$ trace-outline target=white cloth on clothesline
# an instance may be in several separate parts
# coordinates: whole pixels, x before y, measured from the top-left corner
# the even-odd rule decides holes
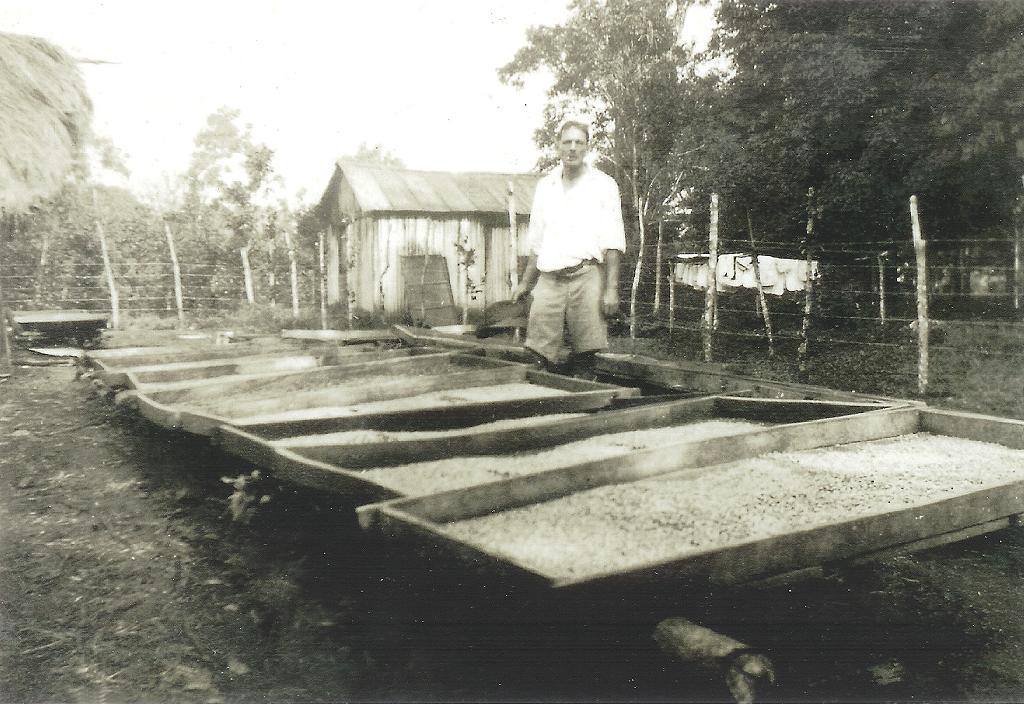
[[[813,260],[808,267],[807,260],[782,258],[762,255],[757,257],[762,289],[767,294],[781,296],[786,292],[802,291],[806,289],[809,271],[812,279],[820,278],[818,262]],[[755,289],[757,285],[754,273],[752,256],[741,254],[725,254],[718,257],[716,287],[718,291],[734,288]],[[675,282],[697,289],[707,289],[709,266],[706,256],[701,259],[688,257],[674,265]]]

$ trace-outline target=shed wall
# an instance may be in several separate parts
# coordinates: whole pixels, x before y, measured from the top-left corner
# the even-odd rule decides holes
[[[400,257],[411,255],[442,255],[446,260],[455,306],[460,309],[468,302],[469,310],[481,310],[489,298],[484,276],[487,247],[486,240],[489,229],[480,219],[469,217],[402,216],[377,214],[357,219],[350,229],[351,236],[349,264],[354,306],[358,309],[397,314],[406,310],[405,283]],[[457,243],[474,253],[469,267],[461,266]],[[506,269],[497,276],[507,281],[508,274]],[[507,227],[503,240],[507,242]]]

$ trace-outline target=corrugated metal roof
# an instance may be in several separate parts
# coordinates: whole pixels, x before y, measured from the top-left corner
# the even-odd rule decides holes
[[[337,162],[337,171],[329,186],[322,202],[339,202],[337,190],[345,182],[354,197],[357,212],[348,215],[372,212],[452,213],[507,213],[507,189],[509,181],[513,184],[517,214],[529,215],[539,175],[472,172],[417,171],[363,163],[342,159]]]

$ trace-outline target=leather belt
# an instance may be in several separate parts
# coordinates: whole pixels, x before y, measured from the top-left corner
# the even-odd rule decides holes
[[[568,276],[574,274],[591,265],[595,265],[599,263],[596,259],[586,259],[572,266],[550,272],[554,276],[559,277]]]

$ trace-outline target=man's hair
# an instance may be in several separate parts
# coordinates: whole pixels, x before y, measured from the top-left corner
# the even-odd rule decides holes
[[[567,119],[561,123],[557,132],[557,137],[560,142],[565,130],[574,127],[583,131],[589,144],[590,132],[589,125],[581,120],[573,119]]]

